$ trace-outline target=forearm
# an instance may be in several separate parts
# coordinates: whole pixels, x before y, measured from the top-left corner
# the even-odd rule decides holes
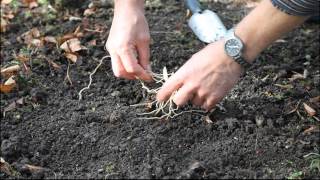
[[[295,16],[289,15],[281,11],[272,5],[271,0],[263,0],[257,7],[238,24],[235,31],[236,35],[240,37],[244,43],[245,47],[243,55],[247,60],[252,62],[261,51],[262,51],[273,42],[283,35],[295,28],[305,21],[307,17],[303,16]]]

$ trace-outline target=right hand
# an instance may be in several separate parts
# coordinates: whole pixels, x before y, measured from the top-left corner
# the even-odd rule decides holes
[[[149,61],[150,53],[149,51],[150,37],[148,25],[145,17],[143,7],[136,5],[132,4],[129,6],[120,6],[115,8],[114,16],[111,28],[108,39],[106,44],[106,48],[109,52],[112,60],[112,68],[115,76],[128,79],[139,79],[147,81],[152,81],[152,77],[149,73],[151,72]]]

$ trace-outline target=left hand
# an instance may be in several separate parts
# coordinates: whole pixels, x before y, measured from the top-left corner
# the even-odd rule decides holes
[[[157,96],[158,101],[166,101],[177,89],[177,93],[174,95],[173,100],[177,106],[181,106],[185,104],[190,100],[192,100],[193,104],[200,106],[205,109],[208,110],[212,109],[218,102],[222,100],[238,81],[242,71],[242,67],[224,52],[224,44],[223,39],[219,41],[211,44],[192,56],[176,73],[169,78],[158,93]]]

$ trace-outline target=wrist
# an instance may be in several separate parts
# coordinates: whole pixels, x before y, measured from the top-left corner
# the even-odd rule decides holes
[[[264,43],[258,40],[257,42],[256,39],[257,40],[255,32],[258,32],[255,30],[249,30],[245,28],[242,27],[241,24],[235,28],[235,33],[241,40],[244,45],[243,51],[242,52],[242,56],[247,62],[252,63],[255,59],[260,53],[263,49],[263,46],[260,44]]]
[[[123,10],[127,11],[128,10],[140,11],[144,12],[144,0],[115,0],[114,3],[115,8],[115,12],[116,12],[123,9]]]

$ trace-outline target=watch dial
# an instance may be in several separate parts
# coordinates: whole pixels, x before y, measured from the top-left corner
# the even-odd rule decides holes
[[[240,54],[241,49],[241,45],[239,41],[235,39],[230,39],[226,41],[225,48],[228,54],[229,55],[233,57],[238,55],[239,54]]]

